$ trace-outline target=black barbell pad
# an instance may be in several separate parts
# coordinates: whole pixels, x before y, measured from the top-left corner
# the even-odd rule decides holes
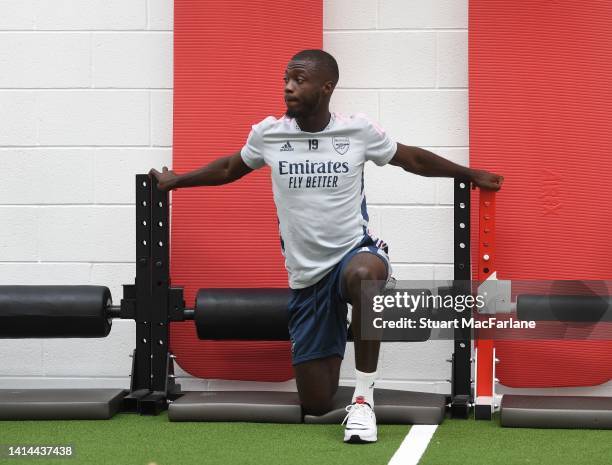
[[[106,287],[86,285],[76,286],[44,285],[11,285],[9,286],[0,286],[0,338],[69,338],[73,337],[84,338],[106,337],[110,332],[112,319],[108,317],[107,309],[112,305],[111,291]]]
[[[288,325],[288,304],[292,294],[290,289],[266,288],[217,288],[215,289],[200,289],[196,297],[194,321],[199,339],[225,340],[289,340]]]
[[[603,321],[608,322],[612,321],[612,296],[586,295],[530,295],[526,294],[517,296],[517,316],[519,320],[536,321],[593,322]]]

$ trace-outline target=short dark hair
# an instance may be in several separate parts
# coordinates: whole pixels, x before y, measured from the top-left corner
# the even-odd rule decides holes
[[[332,55],[322,50],[316,49],[306,49],[297,53],[292,57],[292,61],[303,60],[311,61],[315,63],[318,69],[324,71],[329,79],[333,81],[335,87],[339,78],[339,72],[337,62]]]

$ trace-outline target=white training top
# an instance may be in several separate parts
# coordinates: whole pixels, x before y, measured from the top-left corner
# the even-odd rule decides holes
[[[273,190],[281,237],[281,245],[291,288],[298,289],[313,285],[326,275],[342,258],[346,253],[359,244],[367,233],[368,219],[363,180],[364,161],[370,160],[381,166],[389,162],[396,152],[397,144],[387,136],[385,132],[363,114],[346,116],[333,112],[329,124],[324,130],[314,133],[305,132],[300,129],[295,119],[284,116],[280,119],[270,116],[252,127],[245,146],[241,149],[241,156],[246,165],[253,169],[270,165]]]

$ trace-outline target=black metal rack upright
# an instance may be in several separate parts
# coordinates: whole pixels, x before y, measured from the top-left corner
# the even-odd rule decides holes
[[[467,295],[471,293],[470,218],[470,182],[466,179],[454,179],[454,293],[462,295]],[[467,418],[473,401],[471,374],[471,346],[472,340],[470,330],[461,327],[454,330],[454,351],[452,357],[451,392],[451,416],[458,418]]]
[[[124,285],[124,298],[121,303],[122,311],[130,309],[136,324],[136,343],[133,355],[130,394],[124,398],[124,409],[144,414],[156,415],[167,407],[167,401],[180,394],[180,385],[175,384],[173,360],[174,356],[168,351],[169,339],[169,322],[174,312],[170,311],[171,306],[183,309],[182,290],[170,288],[169,263],[169,215],[168,194],[153,187],[149,175],[136,175],[136,276],[134,285]]]

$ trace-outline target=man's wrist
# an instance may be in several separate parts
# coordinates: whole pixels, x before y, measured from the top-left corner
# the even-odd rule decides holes
[[[168,182],[170,190],[171,189],[175,189],[183,186],[180,185],[181,177],[182,176],[178,175],[172,179]]]
[[[458,171],[456,178],[467,178],[471,182],[474,178],[476,174],[476,170],[466,167],[462,166]]]

